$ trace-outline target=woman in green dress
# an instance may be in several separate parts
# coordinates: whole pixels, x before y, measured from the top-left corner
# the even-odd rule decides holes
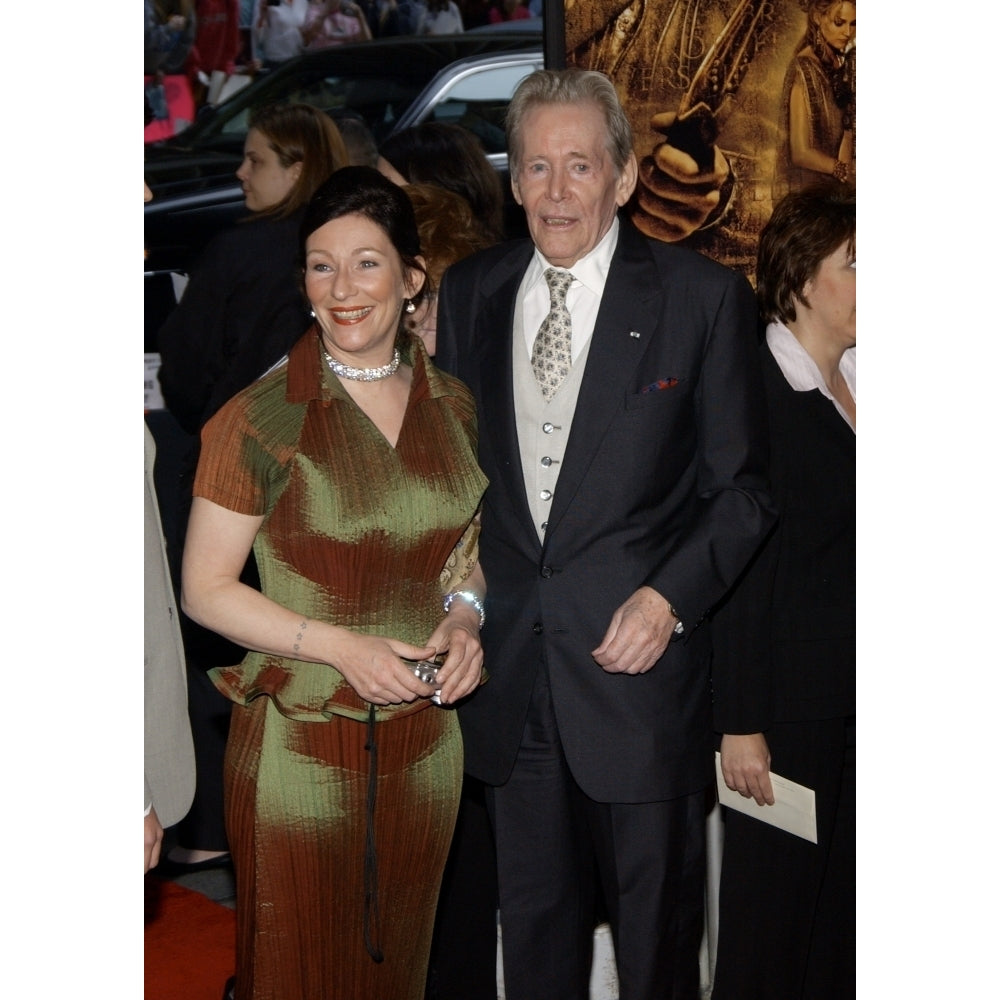
[[[478,507],[486,482],[475,461],[475,406],[463,384],[434,368],[418,338],[408,335],[402,318],[419,303],[426,275],[412,208],[404,192],[367,166],[338,170],[314,195],[303,220],[304,289],[317,321],[281,364],[235,397],[205,426],[184,559],[183,604],[190,617],[252,651],[240,665],[213,670],[216,686],[235,703],[225,765],[227,830],[237,879],[237,1000],[315,1000],[322,998],[422,999],[437,895],[454,823],[462,777],[462,740],[451,704],[473,692],[483,677],[479,639],[485,583],[478,565]],[[240,584],[239,573],[252,546],[260,570],[262,593]],[[418,679],[410,661],[440,660],[433,684]]]

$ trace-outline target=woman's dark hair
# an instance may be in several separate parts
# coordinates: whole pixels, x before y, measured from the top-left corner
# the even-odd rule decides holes
[[[255,129],[261,133],[286,169],[296,163],[303,164],[299,176],[288,195],[278,203],[259,214],[285,218],[307,203],[319,185],[336,170],[348,164],[349,160],[347,149],[337,127],[329,116],[321,110],[306,104],[272,104],[257,109],[249,116],[248,129]]]
[[[379,153],[410,183],[430,183],[447,189],[466,198],[482,228],[484,236],[491,242],[498,242],[504,238],[503,222],[504,200],[503,187],[498,174],[487,158],[478,139],[464,127],[450,123],[426,122],[390,135],[380,146]]]
[[[385,232],[400,258],[404,270],[415,269],[427,276],[427,269],[420,257],[421,252],[420,239],[413,206],[404,189],[390,181],[375,168],[367,166],[347,166],[338,170],[316,190],[306,207],[300,229],[300,266],[304,273],[306,243],[310,235],[330,221],[352,214],[364,216]],[[415,305],[421,304],[427,280],[412,299]]]
[[[796,319],[795,299],[803,300],[802,294],[806,282],[815,276],[823,260],[847,241],[849,254],[853,257],[855,251],[856,215],[855,191],[853,187],[833,182],[822,182],[786,195],[775,207],[771,217],[760,233],[756,272],[756,294],[761,315],[767,321],[779,320],[786,323]]]

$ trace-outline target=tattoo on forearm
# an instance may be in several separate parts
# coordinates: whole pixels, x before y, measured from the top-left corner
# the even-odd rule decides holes
[[[303,620],[299,625],[295,641],[293,645],[293,652],[298,653],[300,649],[300,644],[307,626],[307,620]]]

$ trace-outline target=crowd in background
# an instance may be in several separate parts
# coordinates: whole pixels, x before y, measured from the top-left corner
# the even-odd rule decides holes
[[[543,0],[145,0],[145,72],[148,90],[168,75],[186,78],[195,108],[216,102],[230,76],[242,80],[302,53],[345,43],[401,35],[438,35],[458,33],[486,25],[542,17]],[[152,100],[157,117],[165,117],[165,109],[157,110],[155,93]]]

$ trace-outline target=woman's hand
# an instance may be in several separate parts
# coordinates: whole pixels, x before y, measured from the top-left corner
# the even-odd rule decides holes
[[[753,797],[758,805],[773,805],[775,800],[770,779],[770,752],[763,733],[742,735],[724,734],[721,743],[721,769],[726,786],[747,798]]]
[[[484,658],[479,636],[478,612],[460,599],[453,602],[452,609],[428,639],[428,643],[441,652],[447,654],[437,676],[436,687],[440,689],[440,700],[442,704],[452,704],[472,693],[481,683]]]
[[[328,661],[344,676],[361,699],[377,705],[399,704],[429,697],[435,692],[437,686],[422,683],[414,674],[404,659],[421,660],[432,658],[438,650],[434,645],[419,647],[398,640],[381,638],[339,629],[340,636]]]

